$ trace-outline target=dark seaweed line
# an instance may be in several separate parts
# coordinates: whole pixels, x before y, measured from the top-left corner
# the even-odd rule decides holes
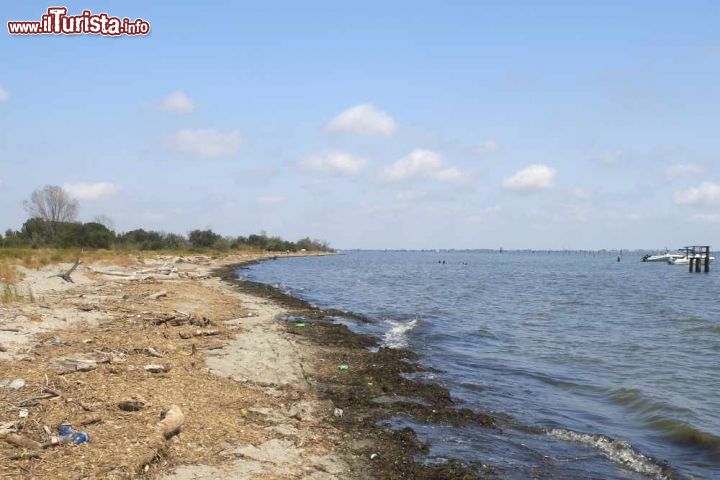
[[[381,348],[374,352],[366,347],[378,346],[377,340],[369,335],[353,332],[346,326],[332,322],[331,317],[342,316],[364,322],[373,322],[369,318],[349,312],[332,309],[322,309],[270,285],[238,278],[237,271],[264,260],[254,260],[215,269],[212,274],[237,287],[240,291],[276,302],[293,314],[313,319],[300,331],[287,321],[287,333],[301,336],[331,353],[339,349],[344,353],[336,360],[349,363],[354,367],[345,375],[334,371],[317,374],[311,379],[314,391],[321,398],[343,407],[346,413],[340,418],[332,417],[334,425],[356,439],[363,439],[349,446],[352,454],[360,459],[359,473],[371,473],[374,478],[403,479],[473,479],[494,478],[492,470],[480,462],[465,464],[454,458],[441,465],[429,465],[418,462],[415,457],[428,451],[428,446],[419,440],[410,427],[397,431],[389,431],[379,426],[379,421],[394,417],[410,417],[419,422],[458,426],[472,424],[498,429],[495,418],[458,406],[446,388],[436,383],[422,383],[406,378],[403,374],[429,370],[417,363],[418,356],[409,350]],[[371,401],[381,395],[419,399],[420,403],[404,401],[383,404]],[[383,452],[370,462],[370,454]]]

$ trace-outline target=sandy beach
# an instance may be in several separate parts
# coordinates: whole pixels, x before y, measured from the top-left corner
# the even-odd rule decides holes
[[[24,278],[18,285],[19,299],[0,308],[0,380],[23,379],[21,388],[0,387],[0,427],[1,474],[8,478],[164,478],[173,479],[224,478],[477,478],[476,469],[454,462],[433,466],[417,463],[414,456],[426,449],[411,430],[387,431],[376,426],[379,419],[406,414],[422,421],[457,424],[476,422],[492,427],[492,418],[455,408],[446,390],[437,385],[422,385],[404,378],[402,374],[421,370],[408,351],[370,348],[376,342],[330,320],[338,311],[322,311],[268,286],[234,279],[237,266],[271,257],[260,253],[213,258],[206,256],[129,258],[119,264],[100,262],[79,265],[70,284],[52,275],[70,265],[52,265],[35,270],[23,269]],[[78,445],[57,443],[57,427],[64,422],[89,435],[89,441]]]

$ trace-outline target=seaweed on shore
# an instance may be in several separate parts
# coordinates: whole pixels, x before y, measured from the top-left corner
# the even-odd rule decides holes
[[[495,419],[491,416],[458,406],[446,388],[436,383],[425,383],[410,379],[407,374],[429,370],[417,363],[418,355],[405,349],[378,348],[378,341],[372,336],[354,332],[344,325],[333,322],[333,317],[341,316],[365,322],[370,320],[358,315],[333,309],[323,310],[269,285],[237,278],[237,269],[244,265],[235,265],[216,270],[215,274],[238,287],[242,292],[267,298],[280,304],[295,318],[306,318],[305,327],[297,328],[293,322],[287,322],[287,332],[316,347],[318,353],[307,379],[318,396],[332,401],[343,412],[332,420],[337,427],[356,439],[348,445],[348,453],[358,460],[360,470],[371,474],[376,478],[401,479],[480,479],[492,474],[485,465],[474,463],[469,465],[455,459],[441,464],[431,464],[418,461],[418,456],[428,452],[428,447],[409,426],[401,430],[387,430],[380,425],[381,421],[401,417],[408,417],[420,422],[459,426],[471,424],[491,428],[497,428]],[[338,365],[347,365],[348,369],[339,369]]]

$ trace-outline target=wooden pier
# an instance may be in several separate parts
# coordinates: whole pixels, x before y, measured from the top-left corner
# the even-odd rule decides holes
[[[711,259],[710,258],[710,246],[686,246],[679,250],[686,252],[684,253],[689,262],[689,272],[693,272],[700,273],[702,268],[706,274],[709,272]]]

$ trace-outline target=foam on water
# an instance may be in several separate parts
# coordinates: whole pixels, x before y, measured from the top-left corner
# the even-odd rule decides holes
[[[549,436],[562,440],[584,444],[594,448],[611,460],[631,470],[657,480],[671,480],[673,477],[667,472],[667,468],[658,464],[652,459],[636,451],[629,443],[598,434],[587,434],[564,429],[553,429],[548,432]]]
[[[391,348],[403,348],[407,347],[408,341],[407,334],[415,328],[419,323],[419,318],[417,317],[406,323],[394,320],[387,320],[387,322],[390,326],[389,330],[384,333],[383,346]]]

